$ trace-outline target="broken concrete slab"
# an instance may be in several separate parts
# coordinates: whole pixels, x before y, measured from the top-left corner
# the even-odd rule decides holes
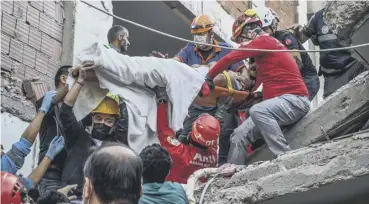
[[[339,198],[343,200],[363,194],[369,195],[369,130],[345,139],[341,139],[312,145],[280,155],[277,159],[257,164],[247,166],[239,166],[238,171],[232,178],[216,178],[209,187],[205,195],[204,203],[222,204],[225,203],[244,203],[248,204],[259,203],[332,203],[333,200]],[[327,187],[324,195],[320,195],[323,200],[316,202],[307,202],[302,199],[311,200],[315,198],[305,196],[310,190]],[[360,183],[360,185],[351,185],[360,188],[348,195],[348,188],[339,188],[328,185],[340,185],[345,181],[349,182],[354,180]],[[202,191],[202,187],[195,192],[196,200],[199,200]],[[293,199],[287,199],[287,196],[294,196]],[[272,202],[277,200],[281,202]]]
[[[369,81],[367,80],[369,77],[369,72],[364,72],[334,93],[315,109],[309,113],[285,132],[285,136],[292,149],[297,149],[318,141],[324,134],[324,132],[328,133],[350,117],[355,111],[363,107],[367,107],[369,102]],[[271,153],[267,147],[263,146],[259,151],[253,153],[248,163],[264,160],[269,160],[273,158]]]
[[[369,1],[327,1],[324,10],[324,19],[325,23],[329,26],[330,30],[338,36],[343,46],[349,46],[351,42],[350,41],[351,37],[361,25],[363,23],[369,18]]]

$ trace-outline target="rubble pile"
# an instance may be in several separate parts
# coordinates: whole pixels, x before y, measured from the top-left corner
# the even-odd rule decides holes
[[[334,33],[337,34],[343,45],[346,46],[352,43],[350,39],[354,32],[365,22],[369,19],[369,1],[327,1],[324,12],[324,19],[327,24]]]
[[[288,153],[280,156],[276,159],[258,164],[249,165],[248,167],[243,166],[239,166],[238,172],[230,178],[216,178],[213,183],[209,186],[205,195],[204,203],[221,204],[231,203],[233,204],[242,203],[247,204],[258,203],[289,194],[297,193],[324,186],[335,182],[347,180],[369,174],[369,131],[364,131],[351,137],[328,142],[311,145]],[[203,189],[201,188],[194,193],[197,201],[199,200]]]

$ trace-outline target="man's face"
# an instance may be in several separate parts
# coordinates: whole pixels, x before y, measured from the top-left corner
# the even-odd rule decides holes
[[[208,31],[209,32],[198,33],[194,34],[194,42],[204,43],[211,44],[212,44],[212,37],[213,39],[212,33]],[[200,45],[195,45],[201,50],[205,50],[203,51],[209,50],[213,47],[212,46]]]
[[[119,44],[119,45],[121,52],[125,52],[127,51],[130,44],[129,39],[128,41],[129,35],[129,34],[128,30],[123,30],[123,32],[122,30],[118,36]]]
[[[93,115],[93,123],[102,123],[109,127],[113,127],[114,126],[116,121],[116,117],[114,115],[98,113]]]

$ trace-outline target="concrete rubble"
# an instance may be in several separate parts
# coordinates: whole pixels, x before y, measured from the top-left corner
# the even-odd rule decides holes
[[[235,204],[240,203],[246,204],[261,203],[268,200],[268,203],[310,203],[305,201],[315,199],[313,198],[306,198],[299,201],[300,193],[308,191],[312,189],[319,188],[335,183],[354,179],[358,177],[365,178],[361,176],[369,175],[369,131],[355,134],[351,137],[323,143],[316,144],[286,153],[271,161],[245,166],[239,166],[237,173],[230,178],[217,177],[209,187],[205,195],[204,203],[220,204],[227,203]],[[289,194],[296,195],[292,202],[281,201],[279,202],[273,202],[276,198],[281,199]],[[199,201],[203,189],[201,188],[195,191],[196,200]],[[365,188],[367,192],[369,194],[369,188]],[[340,193],[332,191],[331,194]],[[327,199],[330,196],[324,195]],[[339,189],[345,191],[343,187]],[[329,203],[326,199],[324,203]]]
[[[327,24],[334,33],[337,34],[342,44],[346,46],[350,44],[350,39],[353,34],[365,21],[369,19],[369,1],[327,1],[324,12],[324,19]]]

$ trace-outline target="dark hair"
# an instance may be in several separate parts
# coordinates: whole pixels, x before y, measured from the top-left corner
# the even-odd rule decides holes
[[[121,202],[137,204],[140,198],[142,188],[141,184],[142,176],[142,161],[134,152],[123,144],[110,142],[111,143],[106,143],[99,147],[90,155],[85,164],[84,169],[84,176],[89,178],[97,197],[102,203]]]
[[[119,33],[119,32],[123,31],[128,32],[128,30],[124,27],[120,25],[113,25],[109,30],[107,36],[108,42],[110,43],[115,40]]]
[[[56,89],[59,85],[61,80],[60,79],[61,75],[68,75],[68,71],[70,67],[71,68],[73,67],[69,65],[64,65],[66,66],[61,66],[58,70],[56,74],[54,79],[55,87]]]
[[[171,168],[172,162],[172,160],[168,151],[163,147],[158,144],[155,144],[147,146],[141,151],[140,156],[143,162],[143,183],[152,183],[156,182],[159,183],[163,183],[165,180]]]

